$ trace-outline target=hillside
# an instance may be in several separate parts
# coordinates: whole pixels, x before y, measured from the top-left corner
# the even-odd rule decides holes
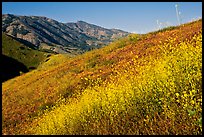
[[[166,135],[173,134],[202,134],[202,20],[171,28],[164,29],[164,30],[143,35],[132,34],[126,37],[112,43],[102,48],[87,52],[81,55],[71,58],[60,55],[51,56],[49,61],[43,64],[37,69],[23,75],[7,81],[2,84],[2,107],[3,134],[152,134],[162,134]]]
[[[35,48],[42,49],[50,50],[59,53],[70,53],[74,55],[83,53],[92,49],[99,48],[106,45],[114,40],[128,35],[129,33],[121,30],[113,29],[108,29],[81,21],[74,23],[62,23],[52,19],[46,17],[36,16],[20,16],[9,14],[2,14],[2,31],[18,39],[23,40],[33,47]]]
[[[51,56],[51,53],[42,52],[37,50],[32,49],[17,41],[11,37],[6,35],[5,33],[2,33],[2,65],[3,63],[1,74],[3,82],[4,81],[16,76],[20,75],[20,71],[23,72],[27,72],[34,69],[38,67],[39,64],[45,61],[48,56]]]

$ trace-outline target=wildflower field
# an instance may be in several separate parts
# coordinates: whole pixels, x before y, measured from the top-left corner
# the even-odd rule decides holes
[[[122,134],[139,135],[156,135],[160,134],[165,135],[202,135],[202,19],[194,22],[188,23],[174,28],[142,35],[131,34],[127,37],[114,42],[104,48],[91,51],[75,57],[68,57],[61,55],[54,55],[50,57],[50,60],[41,65],[39,68],[21,76],[7,81],[2,84],[2,118],[3,134],[63,134],[78,135],[114,134],[118,135]]]

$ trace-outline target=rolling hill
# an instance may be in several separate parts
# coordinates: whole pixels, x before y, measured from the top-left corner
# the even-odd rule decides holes
[[[24,72],[24,73],[32,70],[38,67],[39,64],[45,61],[46,61],[47,57],[51,56],[53,54],[40,51],[30,48],[26,46],[20,42],[16,41],[13,37],[9,36],[8,36],[4,33],[2,33],[2,69],[1,74],[3,82],[4,81],[16,76],[20,75],[20,72]]]
[[[162,134],[166,135],[177,134],[194,134],[192,135],[202,134],[202,20],[193,22],[174,27],[170,27],[159,31],[141,35],[131,34],[126,37],[113,42],[102,48],[93,50],[71,58],[62,54],[50,56],[48,61],[40,65],[37,69],[18,77],[8,80],[2,84],[2,120],[3,134],[97,134],[148,134],[152,135]]]
[[[62,23],[52,19],[46,17],[36,16],[21,16],[9,14],[2,14],[2,31],[7,34],[19,39],[20,40],[25,42],[34,48],[41,49],[50,50],[59,53],[70,53],[74,55],[83,53],[92,49],[103,47],[114,40],[128,35],[129,33],[121,30],[113,29],[108,29],[81,21],[74,23]]]

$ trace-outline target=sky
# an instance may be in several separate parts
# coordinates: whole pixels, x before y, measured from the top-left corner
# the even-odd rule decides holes
[[[2,2],[2,14],[11,14],[27,16],[33,15],[36,16],[44,16],[64,23],[71,22],[83,21],[103,27],[110,29],[114,28],[134,33],[146,33],[157,30],[166,26],[173,26],[178,25],[178,22],[175,5],[178,4],[178,12],[180,12],[179,16],[181,23],[185,23],[202,17],[202,2]]]

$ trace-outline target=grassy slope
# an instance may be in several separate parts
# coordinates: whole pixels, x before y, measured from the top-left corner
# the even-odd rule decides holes
[[[17,60],[18,61],[22,63],[29,69],[31,67],[37,68],[37,67],[40,63],[46,59],[47,55],[49,55],[48,53],[42,52],[29,48],[21,43],[6,35],[7,34],[2,33],[2,54]]]
[[[187,24],[172,30],[149,34],[142,36],[133,35],[113,43],[106,47],[86,53],[71,59],[55,59],[63,62],[57,65],[49,65],[33,71],[22,76],[3,83],[3,91],[2,96],[3,100],[3,133],[8,133],[15,134],[28,132],[26,128],[33,118],[38,117],[42,120],[36,119],[41,128],[35,128],[35,121],[32,125],[34,128],[31,128],[30,133],[36,133],[53,134],[57,133],[70,134],[109,134],[113,133],[118,134],[154,134],[159,133],[156,129],[164,126],[159,124],[156,126],[144,127],[144,117],[148,114],[151,119],[156,119],[156,121],[150,120],[149,124],[154,125],[158,118],[161,118],[159,123],[167,124],[168,120],[166,115],[157,114],[157,108],[163,108],[162,112],[170,115],[175,118],[171,113],[166,113],[174,110],[177,114],[181,113],[176,107],[176,102],[172,104],[171,111],[169,111],[164,107],[157,104],[150,104],[150,102],[155,101],[148,93],[153,93],[159,90],[152,85],[160,86],[153,83],[155,79],[159,81],[159,77],[161,77],[161,82],[166,83],[166,87],[160,85],[161,90],[165,93],[156,96],[157,100],[160,98],[167,98],[161,95],[166,95],[167,91],[171,94],[171,98],[175,98],[174,93],[179,92],[180,95],[184,90],[178,91],[177,87],[175,83],[178,78],[172,75],[178,71],[178,74],[182,73],[187,75],[177,75],[183,77],[189,76],[189,81],[184,85],[180,86],[189,87],[192,91],[196,90],[197,94],[196,99],[200,99],[201,92],[199,80],[201,79],[199,66],[200,64],[199,57],[201,57],[201,48],[202,40],[201,33],[202,21],[199,22]],[[174,121],[170,121],[170,127],[174,127],[169,131],[165,129],[159,131],[163,134],[183,134],[182,130],[175,130],[180,126],[186,127],[186,133],[199,133],[199,126],[194,125],[189,128],[188,122],[193,122],[182,112],[187,120],[181,119],[177,119]],[[168,60],[171,60],[183,62],[186,57],[190,59],[190,65],[197,65],[195,73],[199,82],[195,83],[193,75],[188,76],[188,72],[184,73],[182,69],[186,63],[170,64],[172,69],[166,70]],[[51,106],[61,103],[56,103],[59,98],[65,98],[71,99],[71,103],[66,104],[59,107],[54,111],[41,119],[41,116],[44,110],[48,111]],[[129,130],[124,128],[126,123],[118,120],[123,121],[123,116],[127,116],[126,121],[133,125],[127,125],[127,127],[134,127]],[[200,118],[200,110],[198,106],[194,120]],[[177,44],[181,42],[181,47],[188,51],[185,56]],[[131,94],[128,96],[123,96],[128,99],[122,99],[118,102],[117,98],[121,98],[123,94]],[[135,110],[128,105],[138,104]],[[59,116],[60,123],[56,123],[55,118]],[[155,111],[151,116],[146,111],[152,112],[154,107]],[[191,54],[199,55],[194,59],[192,58]],[[130,95],[136,93],[142,96],[140,97]],[[196,84],[196,87],[191,87],[190,82]],[[152,74],[162,72],[163,76]],[[171,78],[177,79],[169,85],[169,81],[173,81]],[[114,107],[106,109],[111,103]],[[152,108],[153,109],[144,108],[144,105]],[[140,110],[144,110],[146,114],[145,116]],[[78,117],[78,113],[82,113],[82,117]],[[117,117],[113,117],[109,113],[113,113]],[[134,84],[134,81],[142,81],[139,83]],[[138,114],[139,118],[131,117]],[[115,93],[118,97],[111,95],[111,93]],[[58,127],[52,127],[54,122]],[[189,41],[194,37],[196,41]],[[98,102],[103,102],[104,99],[104,106]],[[168,88],[170,86],[174,87],[172,90]],[[197,51],[192,44],[197,46]],[[157,64],[160,64],[161,68],[159,69]],[[188,94],[194,94],[187,90]],[[135,88],[136,90],[132,90],[128,88]],[[96,119],[90,118],[94,115]],[[132,116],[126,114],[130,112]],[[88,130],[86,129],[98,129],[96,130]],[[141,87],[143,90],[137,90]],[[46,124],[51,125],[48,128]],[[134,122],[135,119],[139,124]],[[182,55],[184,57],[179,60]],[[109,94],[107,98],[106,92]],[[170,44],[173,47],[169,48]],[[76,122],[77,118],[80,121]],[[74,102],[74,98],[77,98]],[[101,92],[96,92],[98,90]]]

